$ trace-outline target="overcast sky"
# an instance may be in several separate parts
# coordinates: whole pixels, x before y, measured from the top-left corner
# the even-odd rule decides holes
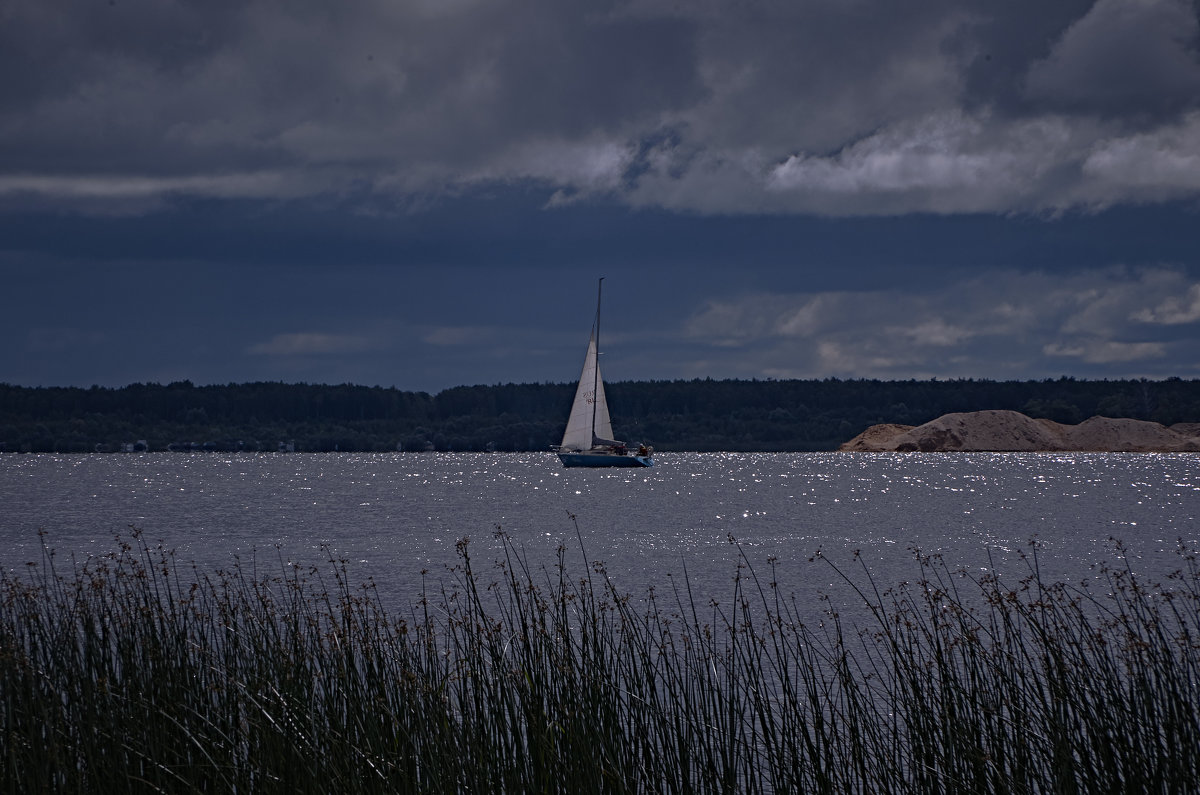
[[[687,378],[1048,378],[1200,377],[1200,12],[1191,0],[586,0],[0,0],[0,382],[33,386],[271,380],[378,385],[431,391],[462,384],[575,380],[587,342],[598,276],[606,277],[602,337],[608,381]]]

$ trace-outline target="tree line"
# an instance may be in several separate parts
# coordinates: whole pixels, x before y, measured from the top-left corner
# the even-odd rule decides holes
[[[542,451],[560,440],[576,385],[547,383],[462,386],[432,394],[380,387],[265,382],[200,386],[184,381],[167,384],[134,384],[120,388],[30,387],[0,384],[0,452],[107,452],[143,446],[150,450],[275,451],[282,445],[300,451]],[[1041,381],[939,380],[715,380],[616,382],[606,386],[616,435],[630,442],[647,442],[662,451],[830,451],[871,425],[885,422],[918,425],[950,412],[1007,409],[1072,425],[1094,415],[1151,420],[1165,424],[1200,421],[1200,380],[1080,380],[1067,377]]]

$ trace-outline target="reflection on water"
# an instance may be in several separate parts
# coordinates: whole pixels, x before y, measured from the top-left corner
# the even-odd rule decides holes
[[[636,592],[686,570],[698,594],[728,595],[738,553],[728,539],[734,536],[754,567],[778,558],[780,585],[807,598],[836,585],[830,567],[807,562],[816,551],[847,565],[857,550],[876,579],[888,584],[915,577],[912,549],[941,554],[951,566],[981,569],[992,563],[1019,572],[1019,553],[1038,538],[1043,572],[1054,579],[1086,577],[1092,564],[1111,557],[1110,537],[1126,544],[1135,569],[1158,577],[1175,568],[1177,540],[1199,545],[1200,456],[1189,454],[662,454],[655,469],[567,470],[551,454],[174,454],[93,455],[0,455],[0,563],[11,570],[41,558],[38,531],[44,529],[61,560],[106,552],[133,526],[205,568],[227,567],[237,560],[323,562],[327,553],[347,560],[355,576],[373,578],[388,599],[405,600],[419,589],[423,570],[438,578],[454,561],[454,541],[468,535],[476,562],[495,555],[497,527],[514,539],[535,564],[551,563],[560,543],[577,555],[580,537],[591,560],[602,561],[624,590]]]

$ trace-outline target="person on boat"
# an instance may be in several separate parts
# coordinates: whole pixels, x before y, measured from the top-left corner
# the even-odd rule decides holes
[[[646,445],[643,443],[639,445],[637,455],[643,457],[648,456],[648,450]]]

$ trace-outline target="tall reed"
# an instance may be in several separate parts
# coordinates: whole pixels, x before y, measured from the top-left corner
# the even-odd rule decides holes
[[[867,620],[850,625],[832,609],[802,603],[779,586],[778,562],[768,559],[760,572],[741,554],[728,599],[706,601],[694,594],[686,576],[631,599],[593,562],[572,570],[563,548],[554,567],[534,567],[518,546],[500,534],[499,560],[480,570],[464,538],[449,577],[428,580],[423,595],[404,616],[388,616],[372,587],[354,587],[345,560],[307,570],[279,559],[264,572],[258,559],[213,573],[187,567],[137,532],[115,552],[63,568],[51,550],[26,572],[0,576],[0,751],[4,791],[289,792],[1096,792],[1193,792],[1200,777],[1200,574],[1195,553],[1180,548],[1180,570],[1162,587],[1147,585],[1127,567],[1106,568],[1088,584],[1043,584],[1034,547],[1022,581],[954,572],[936,558],[918,557],[921,579],[887,590],[826,560],[861,597]]]

